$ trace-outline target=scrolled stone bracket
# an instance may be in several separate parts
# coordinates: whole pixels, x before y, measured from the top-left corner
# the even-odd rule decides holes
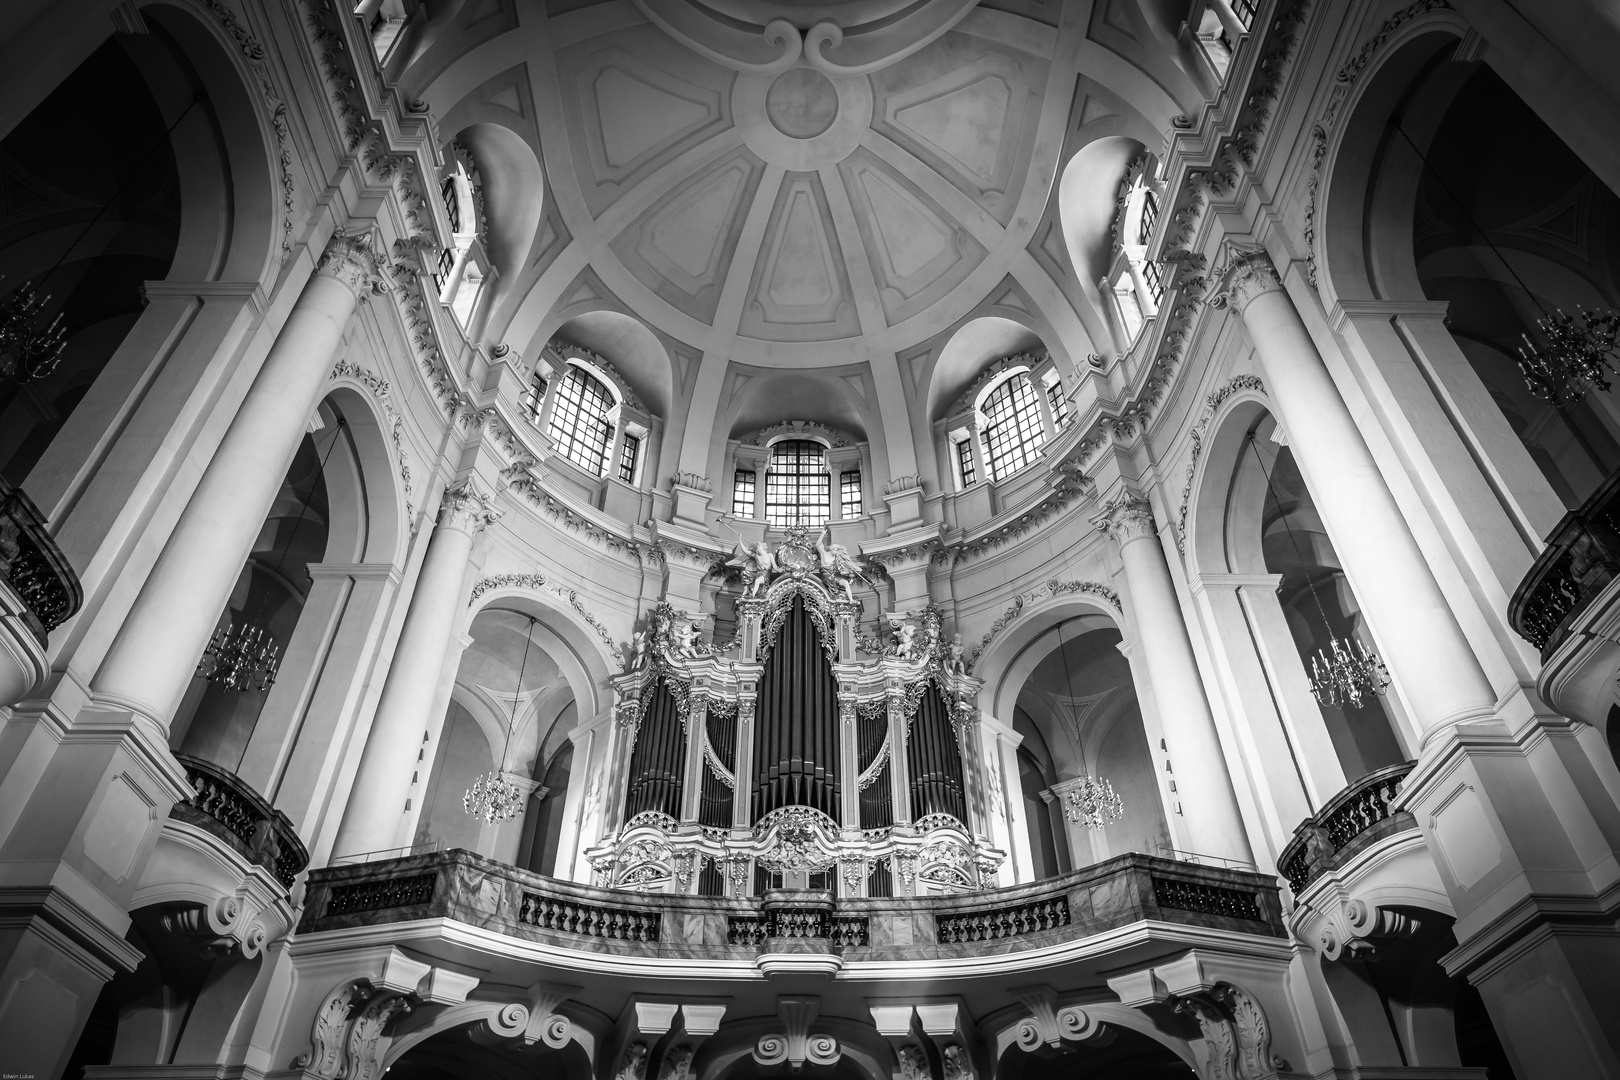
[[[784,1030],[763,1035],[756,1042],[751,1055],[757,1064],[768,1067],[787,1062],[794,1071],[800,1070],[806,1062],[816,1065],[833,1065],[842,1058],[842,1049],[837,1039],[828,1033],[811,1033],[810,1028],[819,1011],[819,997],[783,997],[778,999],[778,1016]]]
[[[1093,1046],[1106,1046],[1114,1040],[1116,1033],[1112,1027],[1099,1021],[1079,1005],[1059,1007],[1057,993],[1049,985],[1014,987],[1012,992],[1030,1011],[1030,1015],[1016,1024],[1014,1033],[1017,1046],[1028,1054],[1043,1049],[1074,1049],[1073,1043],[1082,1043]]]
[[[1184,1017],[1197,1025],[1207,1062],[1202,1073],[1209,1080],[1274,1080],[1291,1067],[1286,1060],[1272,1051],[1272,1026],[1257,996],[1232,982],[1209,977],[1197,953],[1190,953],[1179,961],[1108,979],[1110,987],[1126,1005],[1149,1012]]]
[[[1388,908],[1371,905],[1360,899],[1352,899],[1344,902],[1320,930],[1317,942],[1324,957],[1330,959],[1374,960],[1380,949],[1400,939],[1414,935],[1421,929],[1422,922],[1410,915]]]

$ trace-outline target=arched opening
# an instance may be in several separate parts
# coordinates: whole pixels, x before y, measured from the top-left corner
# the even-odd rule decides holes
[[[1028,646],[1031,662],[1017,694],[1013,728],[1025,737],[1019,761],[1033,869],[1040,876],[1087,866],[1126,852],[1168,853],[1171,848],[1156,772],[1128,660],[1119,650],[1122,638],[1118,628],[1094,617],[1082,616],[1050,625]],[[1083,819],[1076,808],[1080,784],[1087,778],[1108,783],[1120,801],[1119,817],[1096,825]]]
[[[1537,390],[1519,368],[1526,335],[1544,350],[1548,341],[1536,324],[1555,312],[1613,308],[1620,298],[1620,200],[1489,66],[1479,64],[1458,87],[1455,72],[1432,69],[1419,79],[1389,121],[1389,168],[1418,170],[1410,231],[1418,281],[1426,299],[1448,302],[1448,329],[1477,376],[1550,485],[1569,508],[1580,505],[1620,463],[1620,396],[1598,389],[1582,400],[1564,400]],[[1409,103],[1429,94],[1452,95],[1437,123]]]
[[[166,903],[133,910],[126,940],[140,952],[141,960],[132,971],[120,971],[102,987],[62,1076],[67,1080],[81,1080],[87,1067],[105,1066],[152,1067],[216,1059],[260,970],[260,958],[245,959],[229,940],[217,941],[195,929],[207,930],[207,922],[186,917],[196,905]]]
[[[345,420],[328,405],[323,411],[334,422],[303,439],[216,626],[214,639],[191,681],[170,725],[170,746],[178,752],[207,760],[237,774],[271,691],[275,670],[251,663],[236,671],[229,666],[230,633],[256,635],[239,646],[245,656],[272,654],[277,666],[288,651],[310,592],[309,566],[326,560],[331,535],[332,511],[325,474],[339,448],[351,460],[355,455]]]
[[[42,330],[57,318],[63,346],[52,367],[25,364],[20,371],[0,371],[0,475],[20,487],[107,365],[143,310],[143,283],[167,276],[181,233],[181,188],[169,128],[209,112],[205,98],[173,115],[156,101],[141,67],[120,38],[107,40],[0,143],[0,188],[6,192],[0,226],[0,303],[15,303],[24,290],[33,290],[43,303],[34,323]],[[133,46],[149,53],[163,45]]]
[[[462,848],[546,874],[556,868],[563,839],[561,806],[573,768],[567,736],[579,713],[574,684],[577,666],[564,640],[535,616],[504,604],[479,610],[468,631],[473,641],[462,655],[438,746],[432,761],[414,841],[419,850]],[[469,812],[464,798],[476,779],[497,771],[519,788],[524,803],[515,818],[491,822]]]
[[[1188,1080],[1198,1075],[1182,1059],[1164,1045],[1143,1033],[1112,1025],[1107,1036],[1096,1045],[1078,1045],[1059,1053],[1025,1053],[1014,1048],[1002,1055],[994,1074],[997,1080],[1066,1080],[1081,1076],[1089,1080]]]
[[[1115,135],[1094,140],[1077,151],[1063,170],[1059,180],[1058,197],[1064,239],[1079,281],[1080,292],[1095,313],[1094,321],[1107,328],[1105,334],[1095,335],[1100,343],[1110,343],[1115,354],[1124,352],[1154,311],[1154,304],[1138,290],[1142,244],[1132,237],[1138,273],[1132,275],[1129,259],[1115,243],[1123,195],[1127,195],[1145,167],[1144,146],[1130,137]]]
[[[1358,602],[1289,448],[1277,442],[1278,429],[1271,415],[1257,410],[1238,447],[1228,496],[1224,541],[1229,572],[1278,574],[1276,598],[1306,676],[1313,672],[1313,662],[1332,659],[1334,638],[1354,652],[1363,644],[1370,650],[1375,645]],[[1316,695],[1316,702],[1344,776],[1351,783],[1376,770],[1408,759],[1399,734],[1399,720],[1391,696],[1367,688],[1360,703]]]

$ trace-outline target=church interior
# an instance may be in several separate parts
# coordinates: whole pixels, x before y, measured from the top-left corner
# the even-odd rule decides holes
[[[13,0],[0,6],[0,1074],[28,1080],[1620,1080],[1620,67],[1620,15],[1600,0]]]

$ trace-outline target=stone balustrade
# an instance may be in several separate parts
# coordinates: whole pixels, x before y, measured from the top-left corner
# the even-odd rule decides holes
[[[1393,804],[1415,762],[1405,762],[1373,772],[1350,785],[1331,800],[1315,815],[1301,823],[1290,842],[1281,852],[1278,864],[1282,874],[1296,895],[1326,871],[1342,865],[1360,851],[1386,836],[1416,828],[1416,822],[1409,813],[1394,811]]]
[[[195,793],[188,799],[173,806],[170,817],[202,827],[224,840],[248,860],[269,869],[284,886],[290,889],[296,877],[309,863],[308,852],[289,819],[234,775],[214,763],[176,752]]]
[[[701,897],[600,888],[553,879],[458,849],[377,862],[321,868],[309,874],[300,935],[378,924],[445,918],[523,939],[575,950],[655,958],[751,959],[778,950],[841,953],[844,961],[927,960],[982,956],[986,950],[1009,953],[1041,948],[1145,921],[1239,932],[1273,938],[1285,937],[1275,877],[1130,853],[1063,876],[1008,888],[910,899],[866,898],[833,900],[829,893],[772,893],[762,900]]]

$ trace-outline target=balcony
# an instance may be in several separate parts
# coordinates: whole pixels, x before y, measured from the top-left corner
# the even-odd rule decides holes
[[[1620,627],[1620,588],[1614,585],[1620,570],[1620,472],[1614,474],[1581,506],[1565,516],[1547,539],[1545,548],[1515,592],[1507,612],[1513,629],[1539,651],[1543,667],[1537,690],[1558,712],[1602,727],[1606,722],[1613,678],[1620,665],[1620,647],[1615,640]]]
[[[299,935],[399,923],[448,920],[535,945],[552,957],[562,950],[636,959],[645,973],[647,960],[705,961],[714,977],[787,973],[823,975],[857,966],[873,971],[902,962],[933,962],[1005,957],[1008,970],[1023,969],[1017,954],[1042,952],[1135,925],[1233,933],[1271,939],[1285,938],[1276,881],[1269,876],[1130,854],[1057,878],[998,890],[911,899],[834,899],[826,892],[772,892],[762,899],[711,898],[599,888],[551,879],[458,849],[372,863],[321,868],[310,873]]]
[[[309,861],[308,852],[286,815],[272,808],[266,800],[231,773],[210,762],[184,754],[175,753],[196,793],[171,809],[170,818],[197,826],[223,841],[248,862],[267,869],[288,890]]]
[[[1297,828],[1293,838],[1280,854],[1278,866],[1296,897],[1323,875],[1344,866],[1381,839],[1418,827],[1411,814],[1395,810],[1393,805],[1415,762],[1406,762],[1381,769],[1353,783]]]
[[[25,493],[0,478],[0,580],[5,586],[0,588],[0,706],[13,704],[37,690],[49,672],[46,656],[48,633],[76,613],[82,601],[82,590],[74,572],[46,530],[46,520]]]

